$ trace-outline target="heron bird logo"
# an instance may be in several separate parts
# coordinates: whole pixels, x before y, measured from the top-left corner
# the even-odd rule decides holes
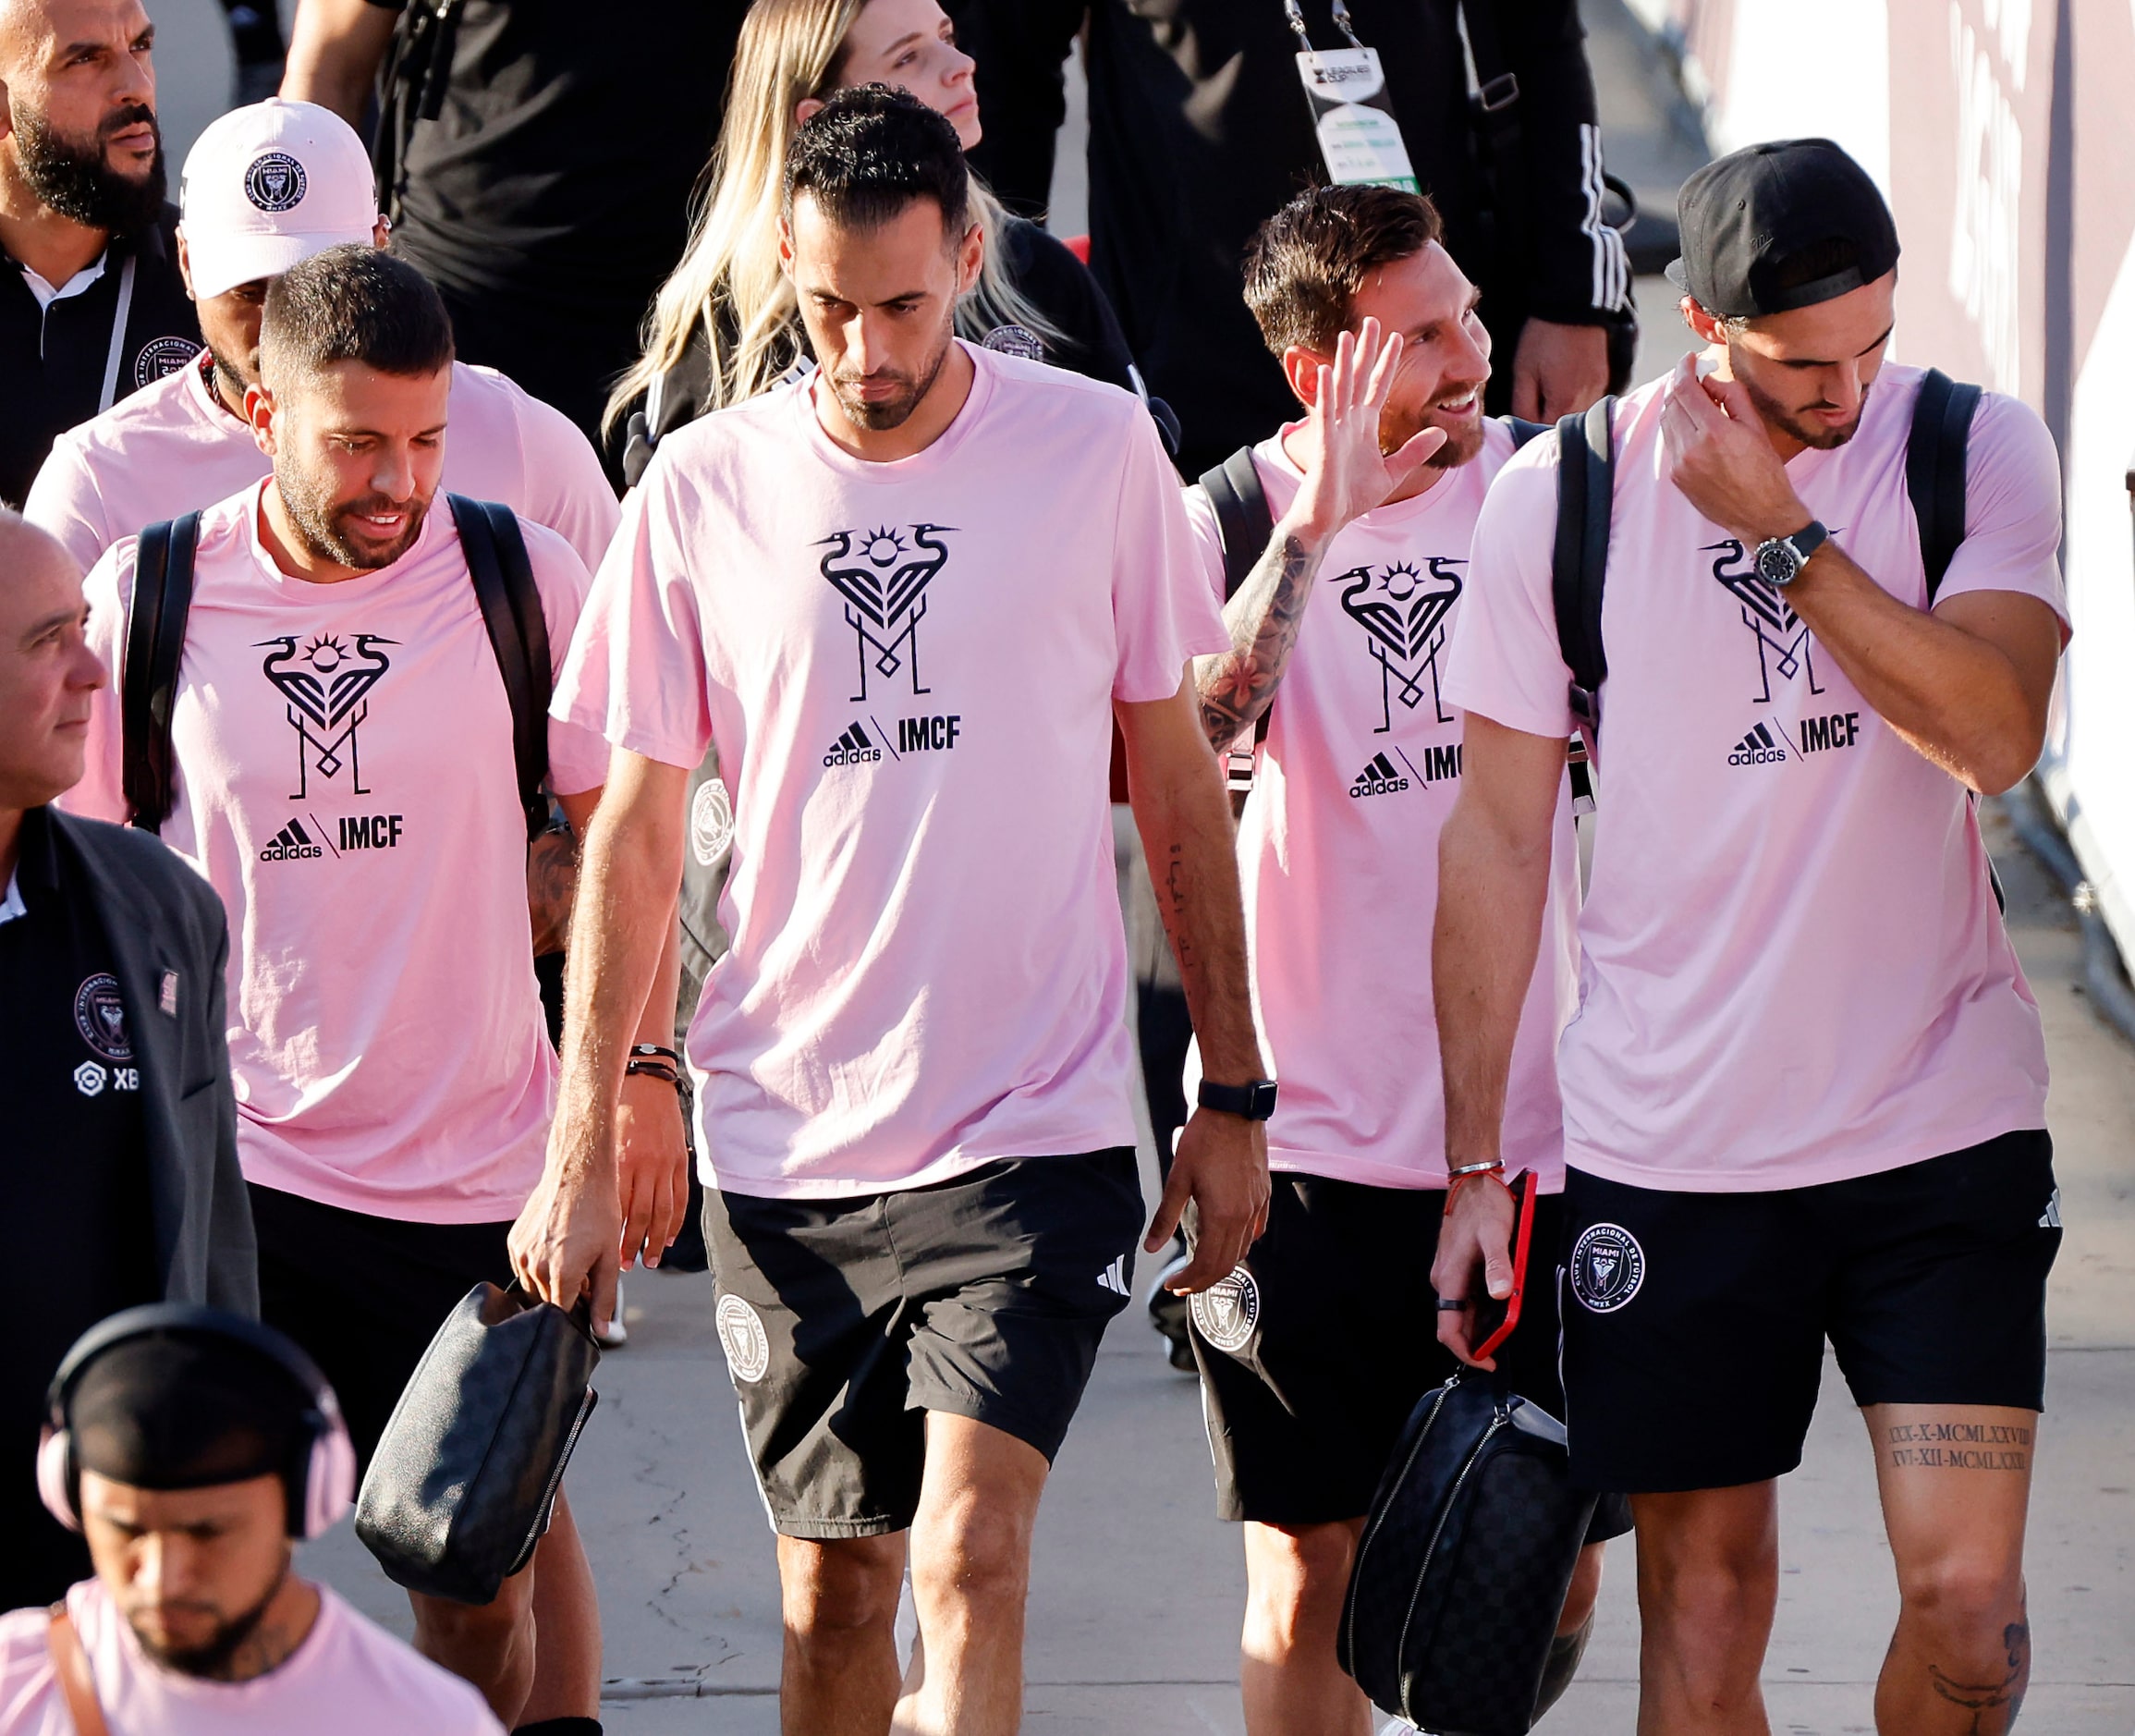
[[[1759,649],[1761,692],[1756,703],[1772,703],[1771,676],[1774,669],[1789,681],[1806,672],[1812,695],[1824,691],[1813,670],[1813,640],[1781,590],[1760,577],[1742,540],[1731,538],[1700,548],[1717,556],[1711,566],[1712,577],[1738,599],[1743,622],[1755,635]]]
[[[368,717],[368,694],[391,666],[380,647],[398,643],[377,635],[358,633],[349,642],[336,634],[317,634],[301,643],[295,634],[258,642],[258,647],[270,649],[262,669],[286,700],[286,717],[299,738],[299,788],[290,800],[305,800],[311,772],[335,779],[345,766],[349,771],[351,794],[372,793],[361,784],[356,731]]]
[[[920,683],[916,632],[926,611],[925,590],[946,564],[949,552],[939,537],[954,532],[954,528],[921,522],[909,527],[909,535],[889,527],[837,532],[815,544],[826,550],[820,562],[821,574],[844,598],[844,618],[855,631],[860,691],[849,698],[855,703],[867,701],[870,669],[887,681],[908,669],[913,695],[932,691]]]
[[[1421,568],[1405,560],[1379,569],[1365,564],[1340,574],[1329,582],[1347,583],[1339,599],[1346,613],[1367,630],[1369,650],[1382,672],[1382,722],[1373,734],[1391,730],[1391,705],[1397,698],[1410,711],[1422,703],[1427,683],[1437,722],[1450,722],[1440,694],[1439,655],[1444,649],[1446,617],[1461,592],[1463,558],[1429,556]]]

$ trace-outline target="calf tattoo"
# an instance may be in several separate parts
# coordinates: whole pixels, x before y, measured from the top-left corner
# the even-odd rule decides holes
[[[1948,1422],[1897,1424],[1885,1430],[1892,1466],[1933,1469],[2024,1472],[2030,1469],[2032,1429],[2019,1425]]]
[[[1972,1712],[1966,1736],[2002,1736],[2014,1728],[2028,1683],[2031,1646],[2028,1624],[2021,1621],[2008,1624],[2004,1631],[2007,1669],[1998,1683],[1961,1683],[1931,1664],[1930,1681],[1938,1697]]]

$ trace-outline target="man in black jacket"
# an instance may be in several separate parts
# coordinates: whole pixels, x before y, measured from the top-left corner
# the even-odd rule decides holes
[[[42,1511],[30,1474],[47,1384],[68,1345],[91,1325],[123,1307],[168,1299],[257,1314],[252,1223],[238,1167],[225,1022],[226,916],[213,888],[150,835],[58,813],[48,804],[81,777],[91,698],[107,677],[87,642],[81,577],[57,542],[0,509],[0,1265],[20,1300],[0,1345],[0,1608],[50,1602],[88,1571],[81,1543]]]
[[[1299,46],[1281,0],[946,0],[964,47],[977,58],[988,130],[972,161],[1010,205],[1034,213],[1045,205],[1063,104],[1062,64],[1078,31],[1088,26],[1092,267],[1116,306],[1152,392],[1168,400],[1184,425],[1179,467],[1193,476],[1292,416],[1295,404],[1242,303],[1240,262],[1250,235],[1305,183],[1328,179],[1295,58]],[[1629,302],[1629,274],[1620,239],[1601,222],[1601,140],[1576,0],[1349,0],[1351,29],[1382,56],[1389,98],[1419,183],[1444,216],[1446,248],[1485,291],[1482,312],[1498,350],[1490,409],[1543,420],[1587,407],[1610,383],[1606,322]],[[1314,46],[1344,46],[1332,0],[1298,0]],[[1472,103],[1461,14],[1494,107]]]
[[[197,322],[178,269],[174,238],[177,213],[165,200],[165,172],[156,119],[152,25],[139,0],[0,0],[0,374],[8,413],[0,419],[0,502],[19,505],[55,436],[189,361],[201,348]]]

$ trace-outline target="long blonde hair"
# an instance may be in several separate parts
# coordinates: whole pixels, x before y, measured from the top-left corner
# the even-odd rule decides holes
[[[744,19],[729,77],[722,128],[698,193],[688,248],[657,295],[645,324],[643,352],[611,394],[604,420],[611,430],[655,381],[682,361],[700,324],[706,333],[712,358],[711,408],[738,404],[767,388],[804,353],[797,300],[778,264],[778,231],[784,164],[799,103],[829,94],[847,35],[869,0],[756,0]],[[1057,341],[1061,335],[1011,283],[1002,250],[1006,212],[975,174],[970,184],[971,216],[982,229],[983,255],[979,283],[956,310],[958,331],[974,339],[1005,324],[1024,325],[1043,340]]]

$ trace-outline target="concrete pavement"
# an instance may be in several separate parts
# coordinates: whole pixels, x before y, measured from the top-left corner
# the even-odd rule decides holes
[[[2042,1431],[2029,1567],[2036,1657],[2026,1726],[2059,1736],[2125,1736],[2135,1725],[2135,1052],[2096,1021],[2081,995],[2079,940],[2063,900],[1997,822],[1997,855],[2010,892],[2012,926],[2044,1011],[2056,1075],[2052,1113],[2068,1236],[2053,1285],[2050,1411]],[[569,1479],[602,1587],[611,1730],[646,1736],[689,1731],[771,1736],[780,1639],[772,1547],[711,1323],[709,1277],[652,1274],[629,1280],[630,1347],[605,1359],[597,1380],[604,1399]],[[1242,1732],[1234,1681],[1243,1574],[1237,1532],[1215,1519],[1195,1382],[1171,1371],[1133,1310],[1114,1327],[1042,1510],[1030,1620],[1028,1727],[1033,1731],[1192,1736]],[[1775,1730],[1796,1736],[1872,1730],[1871,1693],[1897,1603],[1865,1439],[1832,1368],[1803,1468],[1782,1485],[1784,1586],[1766,1675]],[[1607,1736],[1633,1730],[1637,1670],[1632,1548],[1615,1548],[1593,1646],[1574,1690],[1541,1729]],[[406,1607],[345,1529],[307,1551],[308,1565],[403,1632]]]

